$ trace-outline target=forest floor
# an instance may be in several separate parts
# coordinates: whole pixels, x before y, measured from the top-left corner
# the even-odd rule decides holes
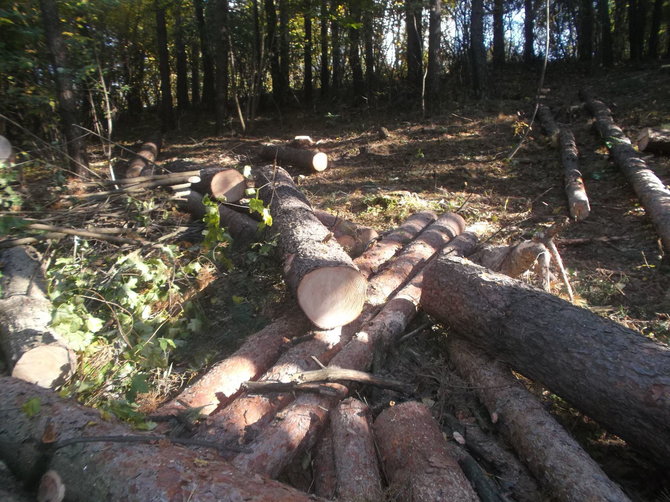
[[[290,171],[313,205],[383,232],[399,225],[408,215],[421,210],[458,211],[470,225],[476,224],[481,241],[506,244],[530,237],[568,214],[559,157],[536,123],[514,156],[510,158],[526,131],[532,116],[537,75],[509,68],[496,84],[496,97],[477,102],[462,98],[447,102],[425,117],[421,112],[397,112],[395,103],[350,107],[335,104],[331,109],[295,110],[280,117],[260,116],[247,134],[212,135],[213,123],[205,116],[184,115],[178,130],[166,135],[158,165],[180,159],[206,164],[260,165],[255,152],[262,141],[291,139],[297,135],[310,135],[329,156],[329,169],[317,174]],[[576,303],[664,343],[670,343],[670,273],[664,263],[658,237],[625,178],[609,160],[604,144],[592,129],[592,120],[580,106],[577,91],[587,85],[612,108],[616,122],[632,140],[642,128],[670,123],[670,68],[623,69],[589,74],[564,67],[548,68],[544,102],[552,108],[558,121],[572,127],[580,153],[580,165],[592,207],[587,220],[569,225],[556,240],[576,296]],[[241,253],[234,258],[235,268],[213,281],[197,299],[211,324],[208,336],[193,341],[181,365],[176,363],[173,371],[193,374],[230,353],[242,338],[279,314],[284,293],[278,271],[255,262],[252,253]],[[550,394],[533,385],[532,389],[635,501],[670,501],[670,481],[664,471]],[[418,398],[434,402],[461,418],[473,417],[474,398],[468,390],[444,390],[458,378],[450,372],[443,346],[446,328],[427,325],[396,351],[388,373],[416,385]],[[665,183],[670,184],[670,158],[642,156]],[[129,146],[142,139],[145,129],[124,129],[122,142]],[[556,273],[551,292],[567,299],[565,288]],[[427,319],[421,315],[408,330],[425,325]],[[389,135],[381,135],[380,127],[387,128]],[[153,396],[154,403],[166,396]]]

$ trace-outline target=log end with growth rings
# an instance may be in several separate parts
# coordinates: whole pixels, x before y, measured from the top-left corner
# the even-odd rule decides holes
[[[321,172],[327,169],[328,165],[328,161],[327,154],[322,152],[319,152],[314,154],[312,161],[312,166],[315,171]]]
[[[308,318],[318,327],[322,329],[330,329],[345,325],[357,318],[363,308],[367,286],[367,281],[359,271],[353,268],[335,266],[318,268],[306,274],[301,281],[297,290],[298,303]]]

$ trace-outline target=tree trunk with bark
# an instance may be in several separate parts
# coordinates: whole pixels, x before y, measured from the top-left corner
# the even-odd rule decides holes
[[[17,246],[6,250],[1,254],[2,268],[2,279],[0,283],[2,294],[0,301],[0,344],[12,376],[45,387],[52,387],[63,384],[67,378],[73,374],[76,366],[76,358],[74,353],[62,338],[49,328],[52,315],[52,306],[47,297],[46,282],[39,253],[32,247]]]
[[[361,226],[353,222],[344,219],[323,210],[315,209],[314,212],[319,221],[331,231],[338,242],[352,258],[357,258],[365,252],[373,241],[379,237],[378,233],[373,229]]]
[[[176,87],[177,106],[180,111],[183,111],[189,107],[188,84],[188,63],[184,38],[184,32],[180,4],[175,5],[175,29],[174,34],[176,58],[176,76],[177,80]]]
[[[229,76],[228,66],[229,62],[229,29],[228,24],[229,20],[229,9],[228,0],[216,0],[216,27],[215,31],[216,35],[216,78],[215,105],[216,127],[216,134],[219,135],[223,133],[228,116],[227,111]]]
[[[312,53],[313,46],[312,39],[312,21],[311,6],[308,1],[303,14],[304,20],[304,64],[304,77],[303,82],[304,100],[307,105],[311,105],[313,94],[313,90]]]
[[[655,0],[654,2],[651,20],[651,29],[648,44],[648,54],[649,58],[654,60],[658,58],[659,54],[659,35],[662,17],[663,5],[663,0]]]
[[[191,83],[191,103],[194,107],[200,105],[200,50],[196,41],[193,40],[190,47],[190,61]]]
[[[495,358],[491,357],[466,341],[451,334],[447,339],[449,355],[457,370],[472,387],[491,414],[497,417],[495,427],[500,430],[547,492],[557,500],[578,502],[588,500],[629,501],[620,487],[611,481],[598,465],[553,417],[544,407],[512,374],[508,367]]]
[[[166,7],[158,0],[154,3],[156,23],[156,40],[159,63],[160,83],[160,111],[161,129],[163,132],[171,130],[175,128],[175,123],[173,107],[170,72],[167,31],[166,20]]]
[[[367,282],[345,251],[339,246],[325,226],[319,222],[305,196],[299,191],[286,171],[278,167],[269,166],[257,170],[257,181],[259,188],[259,196],[270,206],[274,221],[273,228],[277,233],[284,262],[284,274],[287,284],[308,318],[323,330],[348,324],[359,315],[363,307]]]
[[[314,498],[276,481],[259,478],[251,478],[220,459],[216,453],[202,449],[197,452],[162,439],[158,436],[148,436],[146,441],[129,440],[142,435],[130,436],[127,427],[100,419],[99,411],[63,400],[52,392],[9,377],[0,377],[0,395],[5,406],[0,409],[0,420],[3,425],[3,440],[0,444],[0,456],[23,480],[28,480],[47,469],[57,472],[65,486],[69,501],[86,502],[93,500],[125,500],[131,494],[135,500],[196,500],[204,502],[231,502],[241,500],[263,502],[278,501],[305,502]],[[37,412],[27,414],[24,409],[30,402],[37,403]]]
[[[360,54],[361,12],[361,2],[357,0],[350,3],[349,11],[352,21],[349,28],[349,62],[352,73],[352,81],[355,98],[355,102],[360,102],[365,92],[365,86]]]
[[[486,54],[484,44],[484,4],[483,0],[472,0],[470,23],[470,56],[472,76],[472,88],[476,97],[481,98],[485,94],[486,84]]]
[[[660,236],[666,253],[670,251],[670,191],[665,185],[638,155],[632,146],[630,140],[614,122],[609,108],[601,101],[592,98],[587,91],[582,91],[581,94],[586,103],[588,110],[595,116],[597,128],[608,147],[612,158],[628,179]]]
[[[578,11],[578,56],[580,61],[587,62],[592,60],[593,50],[594,13],[593,4],[593,0],[580,0]]]
[[[455,331],[508,363],[517,371],[542,384],[633,446],[647,452],[666,465],[670,465],[670,398],[670,349],[612,321],[605,319],[556,297],[458,258],[441,258],[431,266],[424,282],[421,303],[425,311],[453,327]]]
[[[422,20],[423,7],[421,2],[417,0],[405,0],[405,14],[407,41],[407,53],[408,81],[413,91],[420,93],[422,88],[423,72],[423,65]]]
[[[327,424],[313,451],[314,462],[313,467],[314,493],[328,500],[335,500],[338,484],[337,477],[337,473],[334,456],[332,432]]]
[[[614,53],[613,48],[614,42],[612,34],[612,24],[610,18],[609,0],[597,0],[598,17],[601,31],[601,39],[600,48],[603,66],[607,68],[611,67],[614,62]]]
[[[493,65],[498,68],[502,67],[505,62],[505,52],[504,29],[504,4],[503,0],[494,0],[493,7]]]
[[[442,19],[442,0],[430,0],[430,6],[428,52],[428,63],[426,79],[426,85],[429,101],[434,102],[438,99],[440,91],[440,60],[439,58],[442,35],[441,27]]]
[[[670,130],[664,129],[646,128],[642,130],[637,139],[637,146],[639,151],[644,152],[648,152],[661,155],[670,155]]]
[[[198,34],[203,61],[203,75],[202,104],[210,110],[214,103],[214,84],[215,80],[214,73],[214,65],[207,33],[203,5],[203,0],[194,0],[195,15],[197,24]]]
[[[148,175],[154,172],[154,163],[160,151],[162,141],[161,140],[160,135],[156,135],[145,142],[130,161],[126,170],[125,177],[128,178],[133,178]]]
[[[534,51],[534,27],[535,23],[534,0],[524,0],[524,63],[528,65],[533,63],[535,58]]]
[[[320,11],[320,83],[320,95],[322,98],[328,95],[329,86],[328,39],[329,14],[328,9],[328,0],[321,0]]]
[[[200,182],[193,183],[191,187],[194,190],[203,194],[208,194],[218,199],[222,199],[228,203],[234,203],[245,197],[246,185],[246,181],[243,175],[237,169],[217,167],[204,167],[200,169]]]
[[[40,0],[40,7],[44,29],[46,42],[48,48],[56,85],[58,104],[62,130],[66,143],[66,148],[69,158],[69,162],[74,172],[80,176],[86,176],[88,171],[88,162],[85,144],[81,137],[81,133],[76,126],[78,124],[76,95],[71,73],[68,67],[68,51],[61,32],[59,13],[55,0]]]
[[[340,91],[342,84],[343,62],[342,45],[340,25],[340,14],[338,11],[341,4],[339,0],[330,0],[331,22],[330,20],[331,40],[332,64],[332,87],[336,94]]]
[[[449,455],[445,439],[439,425],[432,416],[430,410],[423,404],[411,401],[389,407],[376,418],[374,425],[374,432],[381,459],[388,479],[391,491],[397,499],[412,502],[441,502],[447,500],[474,502],[479,500],[455,459]]]
[[[266,14],[267,26],[267,37],[266,39],[268,56],[270,60],[270,69],[272,84],[272,92],[274,100],[278,104],[282,104],[284,97],[284,90],[281,76],[279,50],[280,49],[279,34],[277,29],[278,23],[277,14],[274,0],[264,0],[264,9]]]
[[[307,171],[312,171],[321,172],[328,168],[328,158],[326,154],[322,152],[315,152],[310,150],[298,149],[286,146],[264,145],[261,149],[259,153],[262,159],[266,160],[275,161],[281,164],[286,164],[294,166]]]

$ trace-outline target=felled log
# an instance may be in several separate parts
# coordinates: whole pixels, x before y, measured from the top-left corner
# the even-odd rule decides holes
[[[544,256],[549,258],[549,252],[545,245],[541,243],[528,240],[511,245],[503,246],[484,246],[478,251],[470,257],[471,260],[491,270],[514,278],[518,277],[527,271],[539,260]]]
[[[314,493],[319,496],[329,500],[335,498],[337,487],[337,474],[334,457],[332,432],[327,424],[324,430],[314,448],[313,454],[314,458],[313,467]]]
[[[560,129],[554,118],[550,108],[545,105],[540,105],[538,109],[537,115],[546,134],[548,136],[553,147],[558,147],[559,143],[559,139]]]
[[[1,256],[3,276],[1,282],[3,297],[0,301],[0,345],[13,376],[44,387],[50,387],[64,383],[65,379],[73,373],[76,365],[75,354],[59,336],[48,327],[51,321],[52,306],[46,295],[47,289],[40,255],[34,248],[20,246],[7,249]]]
[[[246,182],[244,177],[237,169],[216,167],[208,167],[200,169],[199,173],[200,181],[196,183],[192,183],[192,189],[202,194],[209,194],[215,198],[229,203],[233,203],[237,202],[244,197],[246,189]]]
[[[102,420],[98,411],[62,399],[52,392],[10,377],[0,377],[0,398],[4,404],[0,409],[3,439],[0,443],[0,456],[19,477],[25,480],[47,469],[57,472],[65,486],[68,501],[117,500],[161,500],[236,501],[243,500],[263,502],[280,501],[308,501],[314,498],[280,483],[240,472],[219,458],[217,454],[206,450],[196,451],[164,441],[154,442],[124,442],[122,438],[129,433],[124,425]],[[108,439],[98,442],[95,437]],[[120,437],[111,442],[110,437]],[[87,439],[91,442],[78,442]]]
[[[453,500],[474,502],[479,500],[455,459],[449,455],[441,429],[426,406],[420,403],[410,401],[387,408],[376,419],[374,425],[374,434],[390,487],[389,491],[398,500],[422,502]]]
[[[13,156],[13,151],[11,143],[6,137],[0,135],[0,164],[6,164],[4,165],[10,164],[11,160]]]
[[[332,433],[333,454],[337,479],[337,498],[343,500],[376,502],[384,499],[382,492],[382,481],[373,438],[371,413],[367,405],[354,398],[348,398],[340,403],[330,414],[330,425]]]
[[[517,371],[542,384],[609,430],[666,465],[670,464],[670,398],[670,349],[608,319],[602,318],[585,309],[574,306],[561,299],[504,276],[492,273],[463,259],[439,257],[426,272],[421,300],[422,307],[427,313],[452,326],[454,330],[509,364]]]
[[[603,102],[593,98],[585,91],[581,91],[581,97],[585,100],[587,108],[595,117],[597,128],[608,147],[612,158],[628,179],[641,203],[660,236],[665,250],[670,250],[670,191],[665,185],[638,155],[632,145],[630,140],[614,122],[610,110]]]
[[[491,414],[495,413],[498,418],[496,425],[542,485],[556,500],[576,502],[587,500],[628,501],[621,488],[610,480],[600,467],[544,408],[542,404],[517,380],[503,363],[489,356],[466,341],[450,335],[447,340],[450,358],[458,371],[470,384]]]
[[[318,220],[305,196],[295,185],[289,174],[280,167],[268,166],[257,170],[257,184],[260,188],[259,195],[270,208],[273,216],[273,230],[277,233],[284,264],[284,275],[287,285],[294,295],[303,311],[314,324],[323,329],[329,329],[348,324],[359,315],[363,307],[367,283],[365,278],[325,226]]]
[[[134,157],[130,161],[125,176],[127,178],[131,178],[141,176],[145,176],[153,173],[153,166],[161,147],[161,140],[160,136],[155,137],[144,142]]]
[[[583,179],[581,173],[578,168],[578,151],[573,133],[568,128],[562,128],[560,132],[560,143],[564,177],[564,187],[568,201],[570,214],[573,219],[580,221],[588,217],[590,210],[589,200],[586,192]]]
[[[373,229],[368,227],[364,227],[355,223],[331,214],[326,211],[318,209],[314,209],[314,213],[321,223],[327,227],[332,232],[334,237],[347,253],[354,258],[360,256],[374,240],[378,238],[378,233]]]
[[[296,136],[291,140],[288,146],[295,148],[300,148],[305,149],[310,148],[316,145],[316,143],[310,136],[306,135],[300,135]]]
[[[0,499],[4,502],[34,502],[35,497],[28,494],[13,474],[4,463],[0,461]],[[0,142],[2,138],[0,135]]]
[[[328,159],[325,153],[308,150],[292,148],[287,146],[265,145],[260,148],[260,155],[264,160],[275,161],[281,165],[288,164],[304,170],[321,172],[327,169],[328,165]]]
[[[639,135],[636,142],[639,151],[644,152],[648,152],[661,155],[670,155],[670,130],[662,129],[644,128]]]

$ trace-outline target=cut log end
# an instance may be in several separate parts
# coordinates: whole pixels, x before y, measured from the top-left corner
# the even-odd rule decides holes
[[[327,154],[321,152],[317,152],[314,156],[312,160],[312,166],[315,171],[321,172],[327,169],[328,165],[328,161]]]
[[[297,290],[298,301],[303,311],[312,322],[321,329],[330,329],[345,325],[357,318],[363,308],[367,286],[367,282],[361,273],[353,268],[337,267],[324,267],[313,270],[304,276]]]
[[[236,202],[245,196],[246,185],[245,180],[242,174],[233,169],[228,169],[215,174],[212,179],[210,185],[211,191],[213,196],[220,199],[224,199],[228,202]]]
[[[12,371],[12,376],[19,379],[33,383],[46,389],[63,382],[74,370],[76,364],[74,355],[70,350],[59,344],[50,344],[38,346],[24,353],[15,365]]]

